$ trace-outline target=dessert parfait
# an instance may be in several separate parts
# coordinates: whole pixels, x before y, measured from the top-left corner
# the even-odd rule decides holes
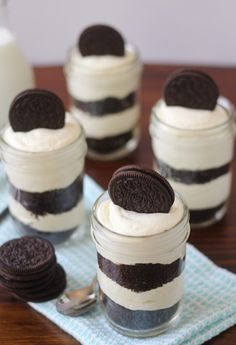
[[[183,195],[190,210],[190,223],[197,226],[209,225],[221,219],[226,211],[231,189],[232,173],[231,164],[233,156],[234,140],[234,112],[224,107],[217,86],[210,76],[198,71],[184,70],[175,73],[170,76],[165,85],[162,99],[158,101],[153,108],[150,129],[151,134],[155,168],[169,181],[174,189]]]
[[[173,189],[165,179],[155,171],[148,169],[143,169],[137,166],[126,166],[119,169],[113,174],[108,187],[108,191],[101,195],[96,202],[93,209],[91,223],[92,236],[97,249],[98,267],[97,275],[100,291],[100,301],[107,318],[116,330],[126,335],[141,337],[154,335],[164,331],[172,324],[179,314],[181,302],[184,291],[184,275],[186,244],[190,231],[187,208],[180,196],[174,193]]]
[[[65,71],[67,86],[71,101],[71,112],[76,115],[83,126],[86,133],[88,148],[88,155],[93,158],[106,160],[113,159],[126,155],[136,148],[138,141],[139,126],[138,125],[140,109],[139,110],[138,94],[141,72],[141,63],[134,46],[125,43],[123,38],[120,33],[113,28],[105,25],[95,25],[87,28],[82,32],[76,45],[70,52],[65,67]]]
[[[20,93],[12,102],[9,114],[9,123],[3,131],[1,138],[1,153],[9,183],[10,189],[9,210],[18,227],[23,234],[43,236],[55,243],[63,242],[75,231],[82,222],[84,215],[83,192],[83,179],[84,159],[86,152],[86,144],[83,130],[79,123],[70,113],[66,113],[62,102],[54,93],[44,90],[32,89]]]

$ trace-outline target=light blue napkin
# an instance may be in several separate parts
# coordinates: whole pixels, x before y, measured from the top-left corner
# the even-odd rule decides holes
[[[51,320],[65,331],[70,334],[84,345],[188,345],[197,345],[202,343],[213,337],[236,323],[236,276],[228,271],[218,267],[192,246],[188,244],[187,253],[186,278],[186,290],[182,313],[179,323],[173,328],[166,333],[153,338],[141,339],[134,339],[123,336],[117,333],[111,328],[102,314],[99,306],[88,314],[84,316],[73,318],[63,316],[57,313],[55,307],[55,301],[39,304],[31,303],[30,306]],[[85,227],[87,233],[82,240],[57,249],[57,254],[58,260],[66,270],[68,279],[68,288],[73,289],[77,287],[81,287],[89,283],[95,274],[96,258],[95,248],[90,238],[88,222]],[[87,210],[90,210],[94,201],[102,190],[93,180],[86,176],[85,179],[85,198]],[[19,235],[8,216],[0,225],[0,244],[9,239]]]

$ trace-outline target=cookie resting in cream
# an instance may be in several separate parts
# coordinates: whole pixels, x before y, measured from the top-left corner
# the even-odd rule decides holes
[[[65,124],[63,128],[59,129],[55,129],[37,128],[27,132],[15,132],[9,125],[3,133],[3,140],[11,147],[21,151],[30,152],[47,152],[57,150],[67,146],[71,144],[78,138],[82,131],[81,127],[75,117],[69,113],[66,113],[65,120]]]
[[[175,200],[169,212],[170,213],[139,213],[131,211],[126,210],[119,206],[114,204],[110,199],[103,202],[98,209],[97,216],[100,222],[107,228],[112,231],[121,235],[132,236],[136,237],[139,236],[147,236],[152,235],[163,232],[175,226],[182,219],[184,211],[182,202],[176,197]]]

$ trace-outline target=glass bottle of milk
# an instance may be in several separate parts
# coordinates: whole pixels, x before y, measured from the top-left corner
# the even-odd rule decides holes
[[[7,0],[0,0],[0,129],[5,125],[8,119],[8,113],[10,104],[13,98],[21,91],[25,89],[34,87],[34,77],[33,72],[31,67],[23,55],[17,43],[16,39],[14,35],[11,31],[8,25],[7,6]]]

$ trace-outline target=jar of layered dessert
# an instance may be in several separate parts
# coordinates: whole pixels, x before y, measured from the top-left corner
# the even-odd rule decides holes
[[[190,231],[188,211],[186,205],[179,195],[175,194],[166,180],[153,171],[134,166],[129,166],[118,170],[113,176],[109,184],[108,190],[99,197],[94,206],[91,219],[91,233],[97,249],[98,267],[97,275],[99,286],[100,303],[107,319],[116,330],[125,335],[137,337],[146,337],[155,335],[165,331],[176,321],[181,309],[181,303],[184,292],[184,275],[186,244]]]
[[[207,226],[221,219],[226,212],[230,195],[232,178],[232,163],[234,148],[234,109],[227,99],[220,97],[217,86],[209,76],[199,71],[185,70],[173,74],[168,80],[165,86],[162,99],[155,104],[152,111],[150,130],[154,155],[154,163],[155,169],[168,179],[174,189],[183,195],[189,208],[191,225],[198,227]],[[222,105],[227,104],[227,109]]]
[[[102,160],[111,160],[127,155],[135,149],[138,143],[139,135],[139,120],[140,110],[138,98],[138,92],[140,81],[142,66],[137,52],[134,46],[124,43],[122,36],[113,28],[103,25],[95,25],[84,30],[80,36],[78,44],[70,51],[65,67],[65,73],[68,91],[71,102],[70,110],[79,120],[82,124],[85,130],[87,140],[89,157]]]
[[[38,235],[48,239],[55,244],[61,243],[68,239],[78,229],[84,218],[83,187],[83,174],[86,149],[85,135],[81,126],[71,114],[65,112],[63,104],[59,98],[49,91],[33,89],[21,93],[14,100],[11,106],[9,116],[10,124],[3,130],[1,138],[1,153],[10,187],[9,211],[17,227],[23,235]]]

